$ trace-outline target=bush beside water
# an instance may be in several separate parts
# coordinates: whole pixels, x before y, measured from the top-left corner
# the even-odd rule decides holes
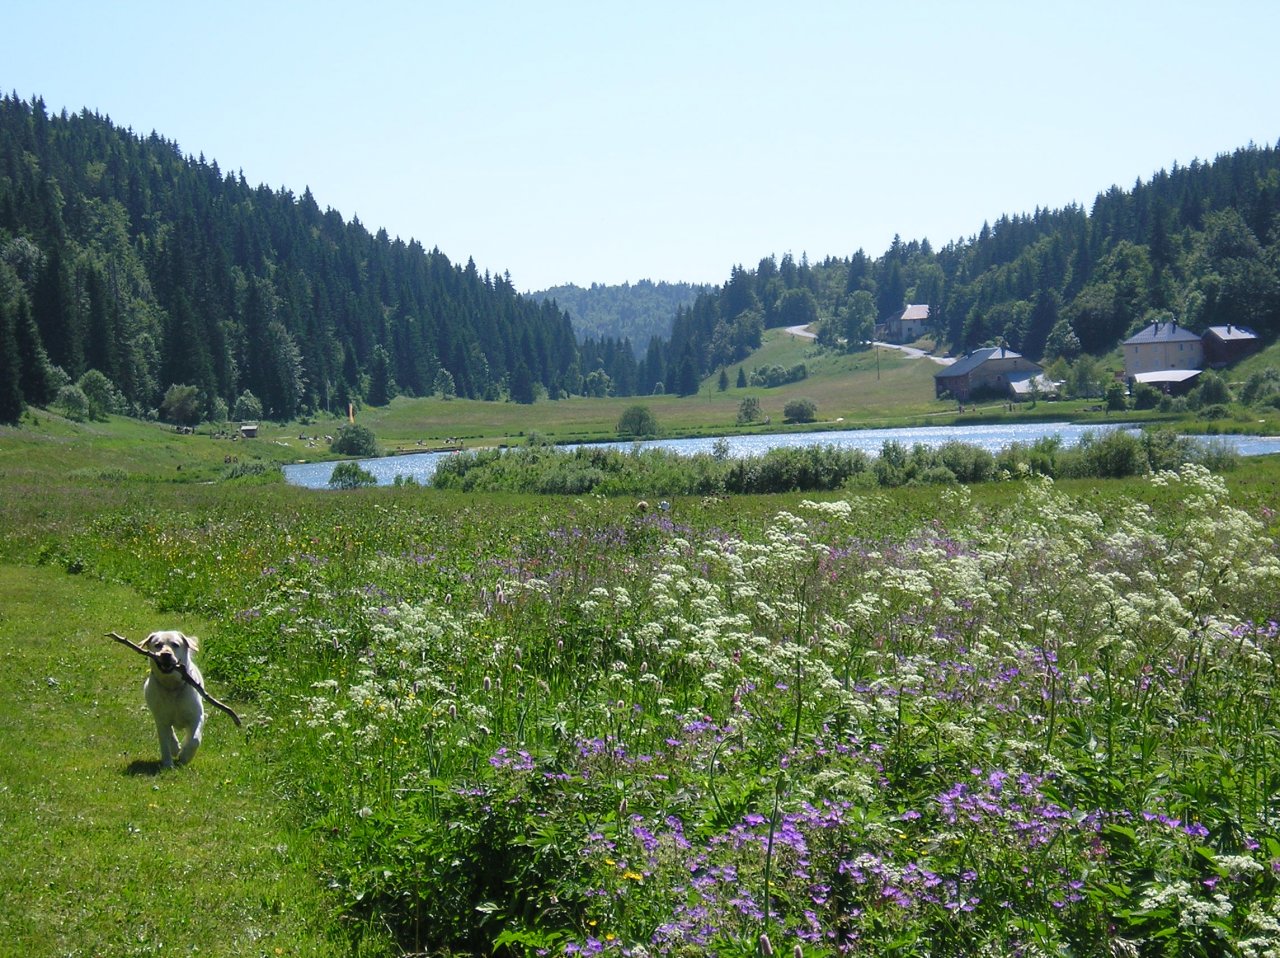
[[[377,479],[373,474],[353,461],[345,461],[337,464],[330,476],[328,484],[333,489],[350,489],[373,486],[377,485]]]
[[[335,454],[362,457],[373,457],[378,456],[379,452],[375,435],[369,428],[361,424],[348,423],[341,426],[330,446],[331,451]]]
[[[483,450],[450,457],[439,463],[431,484],[437,488],[477,492],[514,492],[621,495],[702,495],[837,490],[849,485],[893,487],[910,484],[974,483],[1033,474],[1057,478],[1121,478],[1176,467],[1188,462],[1204,462],[1219,471],[1234,466],[1235,456],[1221,444],[1209,448],[1168,431],[1152,430],[1136,436],[1120,429],[1087,433],[1077,448],[1067,449],[1054,437],[1026,445],[1016,444],[998,454],[957,441],[935,447],[886,442],[875,459],[861,451],[828,446],[780,447],[762,455],[740,459],[704,454],[687,456],[660,449],[624,449],[584,446],[569,451],[541,444],[510,450]]]

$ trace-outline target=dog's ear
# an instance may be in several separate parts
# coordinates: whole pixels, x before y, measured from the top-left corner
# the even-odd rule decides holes
[[[199,650],[199,642],[197,637],[193,636],[188,636],[184,634],[184,638],[188,648],[193,652]]]

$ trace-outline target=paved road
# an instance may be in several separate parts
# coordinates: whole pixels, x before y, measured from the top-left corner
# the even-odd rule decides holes
[[[931,355],[920,349],[914,347],[881,342],[873,342],[873,346],[899,350],[909,357],[914,358],[927,358],[940,365],[951,365],[957,360],[952,357],[943,357]],[[810,331],[806,325],[799,325],[785,328],[788,333],[810,339],[816,338],[816,334]]]
[[[912,358],[927,358],[937,364],[942,365],[950,365],[956,362],[955,357],[944,357],[931,355],[920,349],[914,347],[875,341],[873,346],[898,350]]]

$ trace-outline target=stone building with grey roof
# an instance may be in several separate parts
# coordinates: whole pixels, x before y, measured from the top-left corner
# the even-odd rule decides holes
[[[935,373],[935,393],[938,398],[948,396],[960,402],[966,402],[976,394],[987,392],[1010,396],[1013,382],[1032,380],[1044,373],[1042,367],[1007,347],[990,347],[974,351]]]

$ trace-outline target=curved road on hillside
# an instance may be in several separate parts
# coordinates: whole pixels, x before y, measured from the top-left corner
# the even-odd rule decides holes
[[[911,358],[927,358],[937,364],[946,366],[952,364],[957,360],[953,357],[946,357],[934,356],[916,347],[873,341],[872,346],[898,350]],[[816,334],[810,332],[807,325],[799,325],[785,328],[788,333],[805,338],[812,339],[816,338]]]

